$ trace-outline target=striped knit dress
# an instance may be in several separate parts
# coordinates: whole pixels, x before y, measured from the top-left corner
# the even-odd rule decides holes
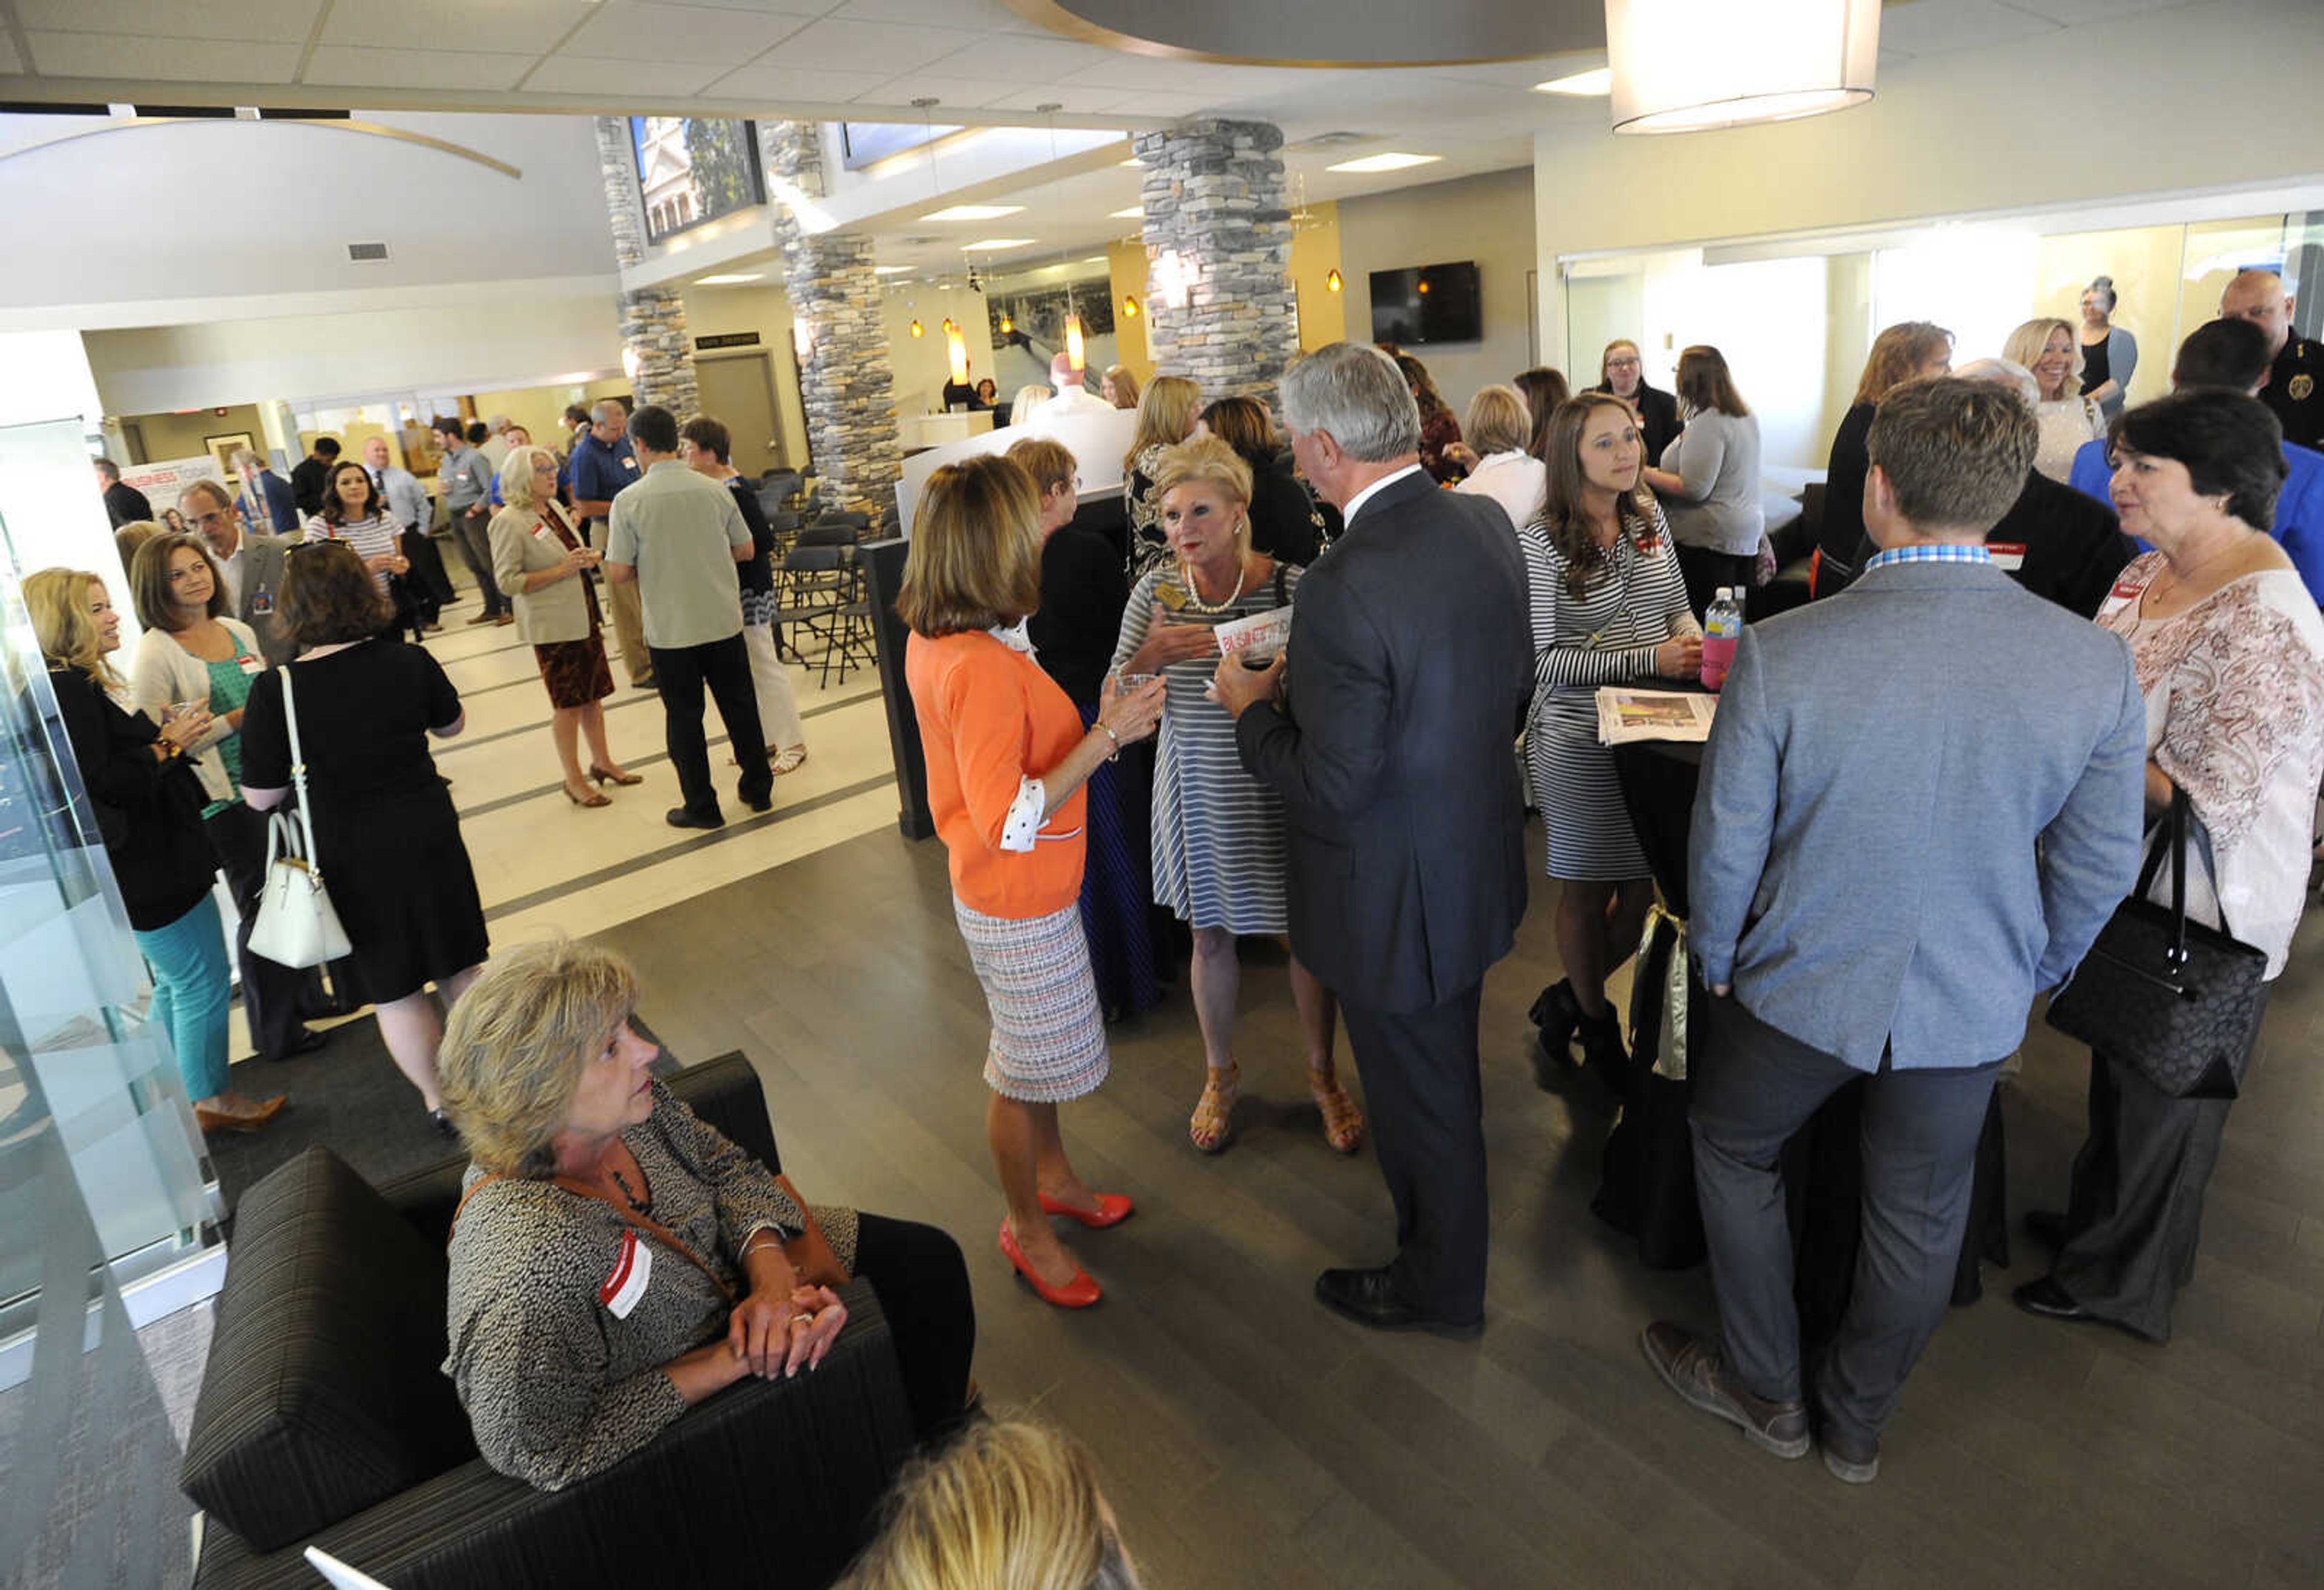
[[[1518,532],[1526,568],[1537,685],[1528,725],[1527,748],[1533,786],[1547,829],[1546,871],[1550,877],[1573,881],[1643,879],[1651,876],[1622,798],[1611,752],[1598,742],[1595,694],[1601,684],[1655,684],[1654,651],[1674,634],[1698,631],[1666,524],[1657,505],[1644,548],[1626,532],[1579,602],[1567,590],[1566,562],[1552,542],[1545,520],[1537,519]]]
[[[1217,667],[1216,656],[1204,656],[1164,669],[1167,693],[1154,778],[1151,841],[1154,899],[1194,928],[1222,928],[1240,935],[1286,932],[1285,819],[1280,797],[1245,771],[1237,753],[1233,718],[1204,694]],[[1175,559],[1149,571],[1137,582],[1128,604],[1112,666],[1119,671],[1144,644],[1157,601],[1175,615],[1174,622],[1217,624],[1286,606],[1300,573],[1286,565],[1217,613],[1202,613],[1188,605]]]

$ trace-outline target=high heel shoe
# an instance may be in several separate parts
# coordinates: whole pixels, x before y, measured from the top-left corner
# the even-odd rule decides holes
[[[1093,1211],[1074,1209],[1041,1193],[1039,1197],[1040,1206],[1045,1214],[1070,1218],[1090,1229],[1104,1229],[1119,1225],[1134,1212],[1134,1200],[1126,1195],[1096,1194],[1099,1208]]]
[[[643,783],[643,776],[627,772],[617,774],[593,762],[588,768],[588,776],[601,784],[610,783],[619,786],[632,786]]]
[[[1326,1080],[1322,1073],[1310,1067],[1308,1080],[1310,1095],[1321,1111],[1326,1142],[1337,1153],[1352,1154],[1361,1146],[1365,1123],[1360,1110],[1335,1077]]]
[[[610,798],[598,790],[591,789],[585,793],[576,793],[569,785],[561,786],[563,795],[575,805],[586,808],[608,807],[612,803]]]
[[[1087,1308],[1102,1300],[1102,1289],[1086,1273],[1077,1268],[1074,1278],[1063,1286],[1053,1287],[1043,1282],[1026,1261],[1008,1220],[1005,1217],[999,1232],[999,1246],[1018,1273],[1045,1302],[1064,1309]]]
[[[1222,1152],[1231,1139],[1231,1116],[1239,1098],[1240,1065],[1231,1063],[1226,1069],[1208,1069],[1204,1088],[1190,1117],[1188,1129],[1191,1144],[1202,1153],[1213,1154]]]
[[[1526,1015],[1538,1027],[1543,1055],[1572,1065],[1572,1040],[1583,1017],[1569,979],[1562,979],[1542,989]],[[1536,1084],[1543,1091],[1554,1091],[1554,1078],[1547,1065],[1536,1063]]]
[[[214,1110],[198,1104],[193,1107],[198,1125],[202,1132],[227,1131],[247,1135],[256,1133],[274,1118],[287,1105],[287,1096],[277,1095],[247,1114],[235,1114]]]

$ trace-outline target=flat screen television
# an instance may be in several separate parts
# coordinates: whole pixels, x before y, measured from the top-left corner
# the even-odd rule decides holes
[[[658,244],[678,233],[747,207],[763,202],[764,196],[754,124],[745,120],[634,116],[630,119],[649,244]]]
[[[1478,267],[1473,262],[1461,262],[1370,272],[1371,340],[1406,345],[1476,342],[1481,340],[1481,319]]]

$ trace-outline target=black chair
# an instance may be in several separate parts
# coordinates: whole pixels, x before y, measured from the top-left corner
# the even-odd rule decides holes
[[[804,646],[808,638],[820,643],[818,685],[826,685],[835,666],[843,683],[856,649],[853,609],[862,602],[862,585],[853,534],[821,531],[826,538],[817,542],[818,527],[808,526],[799,531],[799,542],[785,554],[778,567],[776,623],[788,639],[792,657],[804,666],[810,661]]]
[[[484,1465],[441,1365],[447,1353],[445,1244],[461,1192],[462,1158],[374,1190],[329,1151],[317,1146],[258,1182],[241,1199],[208,1365],[183,1461],[180,1485],[208,1512],[196,1581],[202,1587],[311,1586],[317,1579],[300,1553],[310,1543],[402,1590],[462,1590],[606,1583],[823,1586],[835,1578],[874,1526],[877,1503],[914,1444],[899,1371],[875,1292],[860,1279],[843,1290],[850,1321],[816,1375],[741,1383],[695,1407],[630,1459],[557,1492],[538,1491]],[[771,1168],[779,1164],[756,1073],[738,1053],[678,1073],[669,1085],[705,1119]]]
[[[849,540],[860,541],[867,538],[872,527],[872,518],[868,513],[859,510],[825,510],[811,517],[807,523],[809,528],[844,528],[849,532]]]

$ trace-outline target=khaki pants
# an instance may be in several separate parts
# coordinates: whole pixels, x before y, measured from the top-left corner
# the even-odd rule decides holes
[[[644,636],[639,588],[635,583],[616,584],[607,581],[601,588],[607,595],[622,666],[632,685],[642,686],[650,685],[654,678],[652,662]]]

